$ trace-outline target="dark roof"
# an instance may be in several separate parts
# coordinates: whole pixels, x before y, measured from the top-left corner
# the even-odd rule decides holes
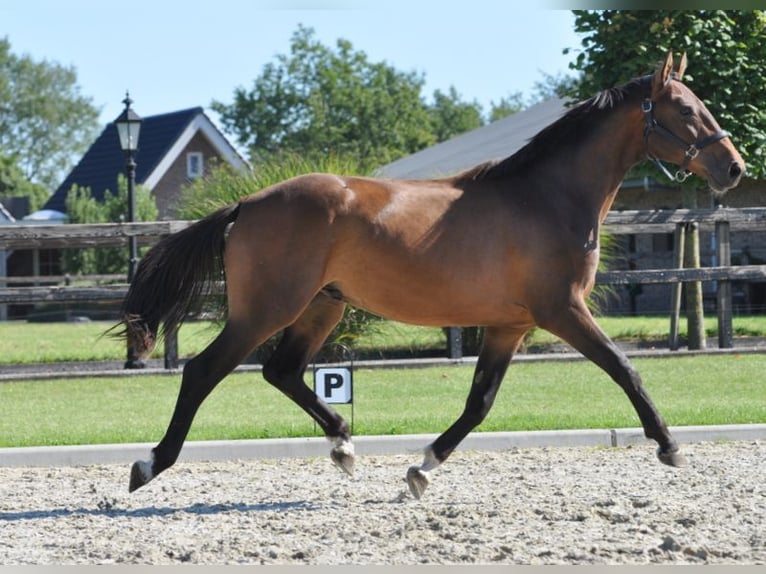
[[[559,118],[567,109],[567,99],[552,98],[529,108],[455,137],[380,167],[375,175],[390,178],[428,178],[449,176],[488,161],[504,159],[520,149],[541,130]]]
[[[50,209],[66,213],[66,197],[72,186],[89,187],[94,198],[102,200],[106,191],[116,192],[119,174],[125,174],[126,159],[121,149],[115,123],[109,123],[94,143],[46,203],[43,209]],[[203,113],[203,107],[196,107],[169,113],[143,118],[139,140],[139,148],[135,156],[136,166],[136,183],[141,184],[153,171],[179,137],[196,116]]]

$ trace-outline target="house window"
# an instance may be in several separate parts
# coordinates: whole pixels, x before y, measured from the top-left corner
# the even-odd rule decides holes
[[[61,275],[61,251],[54,249],[40,249],[38,254],[39,260],[39,275],[42,276]]]
[[[204,173],[203,153],[199,152],[191,152],[187,154],[187,177],[190,179],[194,179],[202,177]]]

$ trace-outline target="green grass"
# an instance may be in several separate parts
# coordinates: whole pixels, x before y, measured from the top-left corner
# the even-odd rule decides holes
[[[96,321],[85,323],[48,323],[0,322],[0,364],[23,364],[52,362],[120,360],[125,358],[126,348],[124,342],[104,334],[114,323]],[[192,322],[184,325],[179,332],[179,352],[182,357],[191,356],[204,348],[217,334],[219,330],[215,325],[207,322]],[[160,344],[152,355],[157,358],[162,357],[164,345]]]
[[[0,383],[0,446],[19,446],[139,442],[157,442],[163,435],[173,409],[180,377],[166,375],[153,377],[124,377]],[[512,366],[490,415],[478,431],[636,427],[640,424],[624,393],[591,363],[582,361],[565,363],[517,363]],[[766,355],[702,356],[636,360],[634,364],[641,373],[652,398],[671,426],[766,422],[766,391],[763,386]],[[439,368],[399,370],[358,369],[355,373],[354,435],[436,433],[445,430],[462,411],[473,371],[468,367],[445,367]],[[255,374],[245,373],[228,376],[204,403],[195,420],[188,440],[200,440],[311,436],[319,434],[306,414]],[[352,407],[338,404],[338,410],[350,420]]]
[[[670,318],[666,316],[643,316],[635,317],[605,316],[596,318],[599,325],[612,339],[624,341],[667,342],[670,325]],[[742,337],[766,337],[766,319],[762,316],[740,316],[733,319],[733,331],[735,336]],[[556,337],[538,328],[532,338],[531,344],[544,345],[559,341]],[[717,337],[718,327],[716,317],[708,315],[704,319],[706,336],[712,338]],[[688,332],[685,318],[681,317],[679,324],[679,334],[680,338],[686,338]]]
[[[0,322],[0,364],[21,364],[68,361],[122,360],[125,356],[125,344],[121,341],[103,334],[113,324],[106,322],[78,323],[46,323]],[[446,336],[441,329],[414,326],[385,321],[378,324],[371,333],[362,337],[356,345],[360,350],[403,349],[414,352],[426,349],[446,350]],[[665,341],[669,330],[669,319],[665,317],[600,317],[597,321],[612,338],[619,340]],[[191,322],[183,325],[179,334],[179,353],[181,357],[191,357],[203,349],[219,333],[219,327],[208,322]],[[765,317],[734,317],[734,331],[736,336],[766,336],[766,321]],[[528,345],[543,346],[557,342],[558,338],[538,328],[532,335]],[[715,317],[706,317],[705,326],[709,337],[716,337],[717,324]],[[161,344],[152,356],[159,359],[164,351]],[[686,323],[682,319],[680,327],[681,337],[686,336]]]

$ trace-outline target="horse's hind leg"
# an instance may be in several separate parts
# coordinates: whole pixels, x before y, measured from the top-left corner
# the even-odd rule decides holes
[[[528,329],[524,328],[501,329],[495,328],[486,328],[474,375],[473,382],[463,412],[458,419],[425,450],[425,457],[421,466],[413,466],[408,469],[407,480],[411,492],[416,498],[420,498],[430,482],[430,472],[446,460],[456,447],[472,430],[482,422],[489,412],[511,359]]]
[[[152,451],[152,461],[137,461],[132,468],[129,488],[131,492],[144,485],[175,463],[180,452],[197,410],[216,385],[244,359],[260,341],[253,339],[252,328],[228,322],[222,331],[206,349],[187,363],[184,367],[182,381],[173,415],[164,437]]]
[[[646,437],[655,440],[659,446],[657,454],[660,461],[671,466],[686,466],[686,460],[679,450],[677,443],[670,433],[665,422],[652,402],[644,387],[640,376],[625,355],[598,326],[584,302],[572,305],[566,310],[551,317],[549,324],[540,325],[565,340],[590,360],[603,369],[624,391],[633,405],[643,426]]]
[[[331,456],[336,465],[349,474],[353,472],[354,454],[348,423],[323,401],[305,384],[303,376],[310,361],[319,350],[329,334],[342,317],[346,304],[324,292],[320,292],[299,318],[285,330],[278,346],[271,358],[264,365],[263,374],[265,379],[285,394],[311,416],[320,426],[329,440],[335,445],[331,452]]]

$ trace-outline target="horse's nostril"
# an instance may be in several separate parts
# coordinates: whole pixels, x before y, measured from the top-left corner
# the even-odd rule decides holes
[[[742,175],[743,171],[742,166],[737,162],[735,161],[731,163],[729,170],[729,175],[731,179],[737,179]]]

